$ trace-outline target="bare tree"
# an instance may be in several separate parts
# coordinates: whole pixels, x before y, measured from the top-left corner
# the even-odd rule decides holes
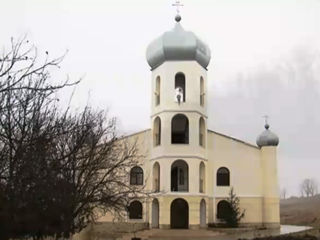
[[[300,186],[300,188],[301,196],[304,197],[304,196],[309,197],[316,195],[318,191],[318,186],[317,182],[313,179],[311,179],[307,178],[309,179],[304,179]]]
[[[280,198],[285,200],[287,196],[287,189],[286,188],[282,188],[280,195]]]
[[[50,75],[49,69],[59,68],[62,61],[65,55],[60,57],[51,59],[47,50],[45,52],[45,56],[43,60],[40,60],[37,48],[27,40],[26,36],[23,37],[17,40],[11,37],[11,42],[9,50],[3,52],[0,56],[0,92],[6,91],[8,89],[12,90],[21,89],[21,88],[47,91],[51,90],[53,91],[68,86],[72,86],[78,83],[79,81],[70,83],[68,79],[58,84],[49,83]],[[38,83],[38,81],[43,81],[47,84],[37,86],[31,83]]]
[[[52,236],[58,239],[66,238],[82,229],[106,212],[111,211],[122,214],[131,199],[136,197],[139,193],[143,194],[143,186],[139,188],[134,187],[129,184],[128,178],[131,167],[138,165],[139,159],[137,144],[117,137],[116,120],[107,116],[103,111],[95,111],[87,106],[83,111],[73,112],[68,108],[64,110],[59,108],[55,93],[65,86],[70,86],[68,82],[58,85],[52,85],[49,72],[50,67],[58,67],[62,59],[50,60],[46,57],[45,62],[37,67],[37,54],[31,55],[32,50],[22,51],[25,39],[16,43],[12,42],[12,50],[3,57],[0,62],[0,239],[25,238],[42,239],[47,236]]]

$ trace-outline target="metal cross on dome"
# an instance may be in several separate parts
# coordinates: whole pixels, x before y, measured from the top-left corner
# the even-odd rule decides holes
[[[181,7],[185,6],[178,0],[175,0],[177,1],[173,4],[171,5],[175,7],[176,7],[177,14],[181,13],[180,12],[180,7]]]
[[[268,121],[269,117],[268,115],[264,115],[263,118],[265,118],[265,124],[268,125]]]

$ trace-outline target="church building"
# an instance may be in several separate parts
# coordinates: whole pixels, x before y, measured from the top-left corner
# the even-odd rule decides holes
[[[138,223],[145,223],[151,228],[169,229],[174,228],[187,228],[191,229],[204,228],[211,224],[219,224],[228,206],[227,200],[231,187],[240,199],[240,208],[245,211],[245,215],[239,224],[243,226],[264,227],[271,228],[280,226],[277,166],[277,147],[279,140],[277,136],[271,132],[267,123],[264,130],[257,138],[256,145],[242,141],[207,128],[208,117],[207,110],[209,106],[207,90],[208,82],[207,73],[211,55],[210,47],[202,41],[192,32],[184,30],[181,24],[181,18],[178,14],[175,18],[175,25],[173,29],[164,33],[149,44],[146,54],[147,61],[151,69],[151,128],[127,137],[138,140],[139,145],[145,156],[141,161],[141,165],[132,168],[127,180],[133,185],[145,185],[146,191],[152,192],[148,198],[137,199],[131,202],[128,208],[127,222]]]

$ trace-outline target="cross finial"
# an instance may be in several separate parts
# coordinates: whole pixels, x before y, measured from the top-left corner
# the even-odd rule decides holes
[[[264,115],[263,118],[265,118],[265,128],[268,129],[269,127],[268,121],[269,117],[268,115]]]
[[[263,118],[265,118],[265,124],[269,124],[268,123],[269,116],[268,115],[264,115]]]
[[[179,15],[180,11],[180,7],[181,7],[185,6],[178,0],[175,0],[177,1],[173,4],[171,5],[175,7],[176,7],[177,15]]]

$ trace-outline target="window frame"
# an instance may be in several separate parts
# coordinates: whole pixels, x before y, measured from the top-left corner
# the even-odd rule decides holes
[[[130,185],[143,185],[144,180],[144,176],[142,175],[144,175],[143,170],[141,167],[137,166],[136,166],[132,168],[131,167],[130,174]]]
[[[226,187],[230,186],[230,170],[228,168],[224,167],[221,167],[217,169],[216,176],[216,184],[217,186]],[[224,173],[220,173],[218,172],[223,170],[225,170],[228,172]]]

